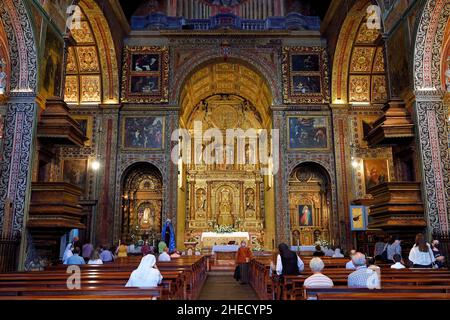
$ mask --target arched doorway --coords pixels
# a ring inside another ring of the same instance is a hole
[[[161,233],[163,182],[161,173],[154,165],[147,163],[138,163],[129,167],[124,174],[122,182],[122,240],[129,242],[135,242],[139,240],[148,240],[152,242],[160,239]]]
[[[184,129],[182,156],[183,163],[180,167],[181,176],[178,197],[178,243],[188,240],[200,241],[201,234],[206,231],[213,231],[220,227],[230,227],[237,231],[249,232],[253,246],[271,247],[275,229],[274,196],[270,176],[265,174],[263,169],[269,167],[272,120],[270,108],[272,104],[272,94],[266,80],[254,69],[241,61],[231,59],[226,62],[222,60],[211,61],[195,70],[185,81],[180,97],[180,127]],[[181,228],[183,220],[185,229]]]
[[[288,191],[289,195],[289,210],[291,230],[291,241],[292,245],[312,245],[319,240],[325,240],[330,242],[330,224],[332,201],[331,179],[325,168],[318,164],[313,162],[305,162],[295,167],[290,174]]]

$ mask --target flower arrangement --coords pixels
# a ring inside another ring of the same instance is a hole
[[[315,245],[318,245],[322,247],[329,247],[330,245],[327,240],[321,239],[319,238],[315,243]]]
[[[224,225],[222,226],[216,226],[214,230],[214,232],[219,233],[232,233],[237,231],[231,226],[229,225]]]

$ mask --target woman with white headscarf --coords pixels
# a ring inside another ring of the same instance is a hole
[[[334,254],[331,256],[334,258],[344,258],[344,256],[341,252],[340,248],[336,248]]]
[[[72,243],[69,243],[66,247],[65,252],[64,250],[63,259],[62,257],[63,264],[67,264],[67,260],[72,256],[73,256],[73,251],[72,253],[73,246],[72,248]]]
[[[158,286],[161,282],[163,278],[160,272],[156,266],[156,260],[155,256],[151,254],[147,254],[147,255],[143,257],[137,269],[133,271],[125,287],[154,287]]]

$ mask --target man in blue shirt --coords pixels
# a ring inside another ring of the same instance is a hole
[[[352,258],[353,263],[356,268],[356,270],[348,276],[348,287],[357,288],[366,288],[373,289],[379,287],[379,282],[380,280],[377,273],[371,269],[367,268],[365,255],[359,252],[357,252]]]
[[[85,262],[83,258],[79,255],[80,253],[80,249],[79,247],[75,247],[73,251],[73,255],[67,259],[67,263],[65,264],[72,265],[81,265],[85,264]]]
[[[106,248],[108,247],[104,246],[102,249],[102,252],[100,253],[100,257],[103,262],[112,262],[114,261],[114,257],[111,251]]]

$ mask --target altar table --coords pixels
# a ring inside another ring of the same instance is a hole
[[[202,247],[212,247],[218,245],[227,245],[231,241],[235,241],[236,244],[239,245],[241,241],[249,241],[250,237],[248,232],[243,232],[223,233],[207,232],[203,232],[201,236]]]

